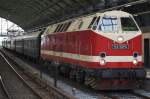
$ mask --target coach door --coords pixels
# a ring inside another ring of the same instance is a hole
[[[144,39],[144,66],[148,68],[150,68],[150,49],[149,46],[150,48],[149,43],[149,39]]]

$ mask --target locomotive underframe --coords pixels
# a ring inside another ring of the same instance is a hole
[[[112,68],[108,69],[109,68],[105,69],[106,68],[96,69],[84,68],[81,66],[73,64],[65,63],[59,63],[58,70],[62,74],[70,78],[71,79],[75,80],[80,83],[83,83],[88,86],[94,89],[99,90],[119,90],[124,89],[122,90],[129,89],[133,89],[137,88],[141,86],[145,78],[146,74],[145,70],[142,68],[120,69],[119,68],[111,69]]]
[[[140,69],[140,68],[138,69],[106,69],[92,70],[92,72],[88,72],[88,77],[87,77],[91,83],[89,83],[90,87],[91,87],[98,90],[120,90],[124,89],[122,90],[129,89],[135,89],[141,86],[142,85],[146,75],[146,73],[144,69]],[[94,79],[95,81],[96,82],[92,82],[91,79]]]

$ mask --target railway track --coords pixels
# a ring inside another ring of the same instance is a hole
[[[1,80],[1,84],[3,91],[5,94],[7,98],[8,99],[27,99],[25,98],[30,99],[40,99],[42,98],[37,95],[39,94],[37,94],[29,87],[25,81],[13,67],[1,52],[0,53],[0,59],[1,67],[0,65]]]
[[[73,87],[71,88],[75,88],[78,90],[74,93],[76,93],[74,96],[80,99],[150,99],[150,94],[149,96],[142,93],[150,93],[150,92],[138,92],[138,93],[133,91],[129,91],[119,92],[115,91],[117,92],[104,92],[98,91],[94,92],[94,90],[91,90],[87,88],[87,91],[85,87],[79,84],[74,83],[76,82],[71,81],[71,82],[66,79],[62,79],[62,77],[61,77],[58,79],[67,83],[67,85],[69,85]],[[83,95],[79,93],[81,92],[84,91],[82,92],[87,94],[85,96],[85,94]],[[59,84],[58,84],[59,85],[64,86],[63,85]],[[65,87],[63,88],[67,88],[67,86]],[[32,65],[34,65],[33,63]],[[61,86],[57,86],[59,87]]]
[[[0,99],[11,99],[7,89],[3,81],[3,79],[1,75],[0,76],[0,84],[1,88],[0,86],[0,91],[1,95],[0,93]]]
[[[1,55],[9,65],[17,75],[19,79],[21,79],[26,86],[30,89],[31,89],[31,91],[39,98],[34,98],[37,99],[77,99],[71,95],[67,94],[60,90],[52,86],[47,85],[47,84],[39,79],[38,79],[32,75],[28,74],[30,73],[28,72],[27,71],[23,69],[16,65],[18,64],[9,57],[8,58],[6,54],[5,56],[5,52],[4,55],[2,50],[2,54],[0,51],[0,61],[1,59]],[[33,98],[28,98],[31,99],[35,99]],[[18,99],[20,99],[22,98],[18,98]],[[17,98],[13,98],[16,99],[17,99]]]

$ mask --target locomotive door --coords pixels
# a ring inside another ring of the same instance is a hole
[[[150,51],[149,46],[150,48],[149,43],[149,39],[144,39],[144,65],[145,67],[149,67],[150,69],[150,54],[149,56],[150,52],[149,49]]]

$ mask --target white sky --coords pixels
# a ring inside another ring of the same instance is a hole
[[[22,29],[15,24],[13,23],[12,22],[0,17],[0,36],[2,33],[5,34],[7,33],[7,28],[10,29],[17,30],[21,30],[22,32]],[[0,45],[1,47],[2,40],[8,37],[0,37]],[[7,24],[7,22],[8,22],[8,23]]]
[[[19,30],[17,29],[22,30],[22,29],[15,24],[10,21],[9,21],[3,18],[0,18],[0,34],[3,33],[7,33],[7,28],[10,29],[12,29]],[[8,21],[8,23],[6,22]],[[12,27],[12,26],[13,26],[14,27]],[[11,27],[11,28],[10,28],[10,27]]]

